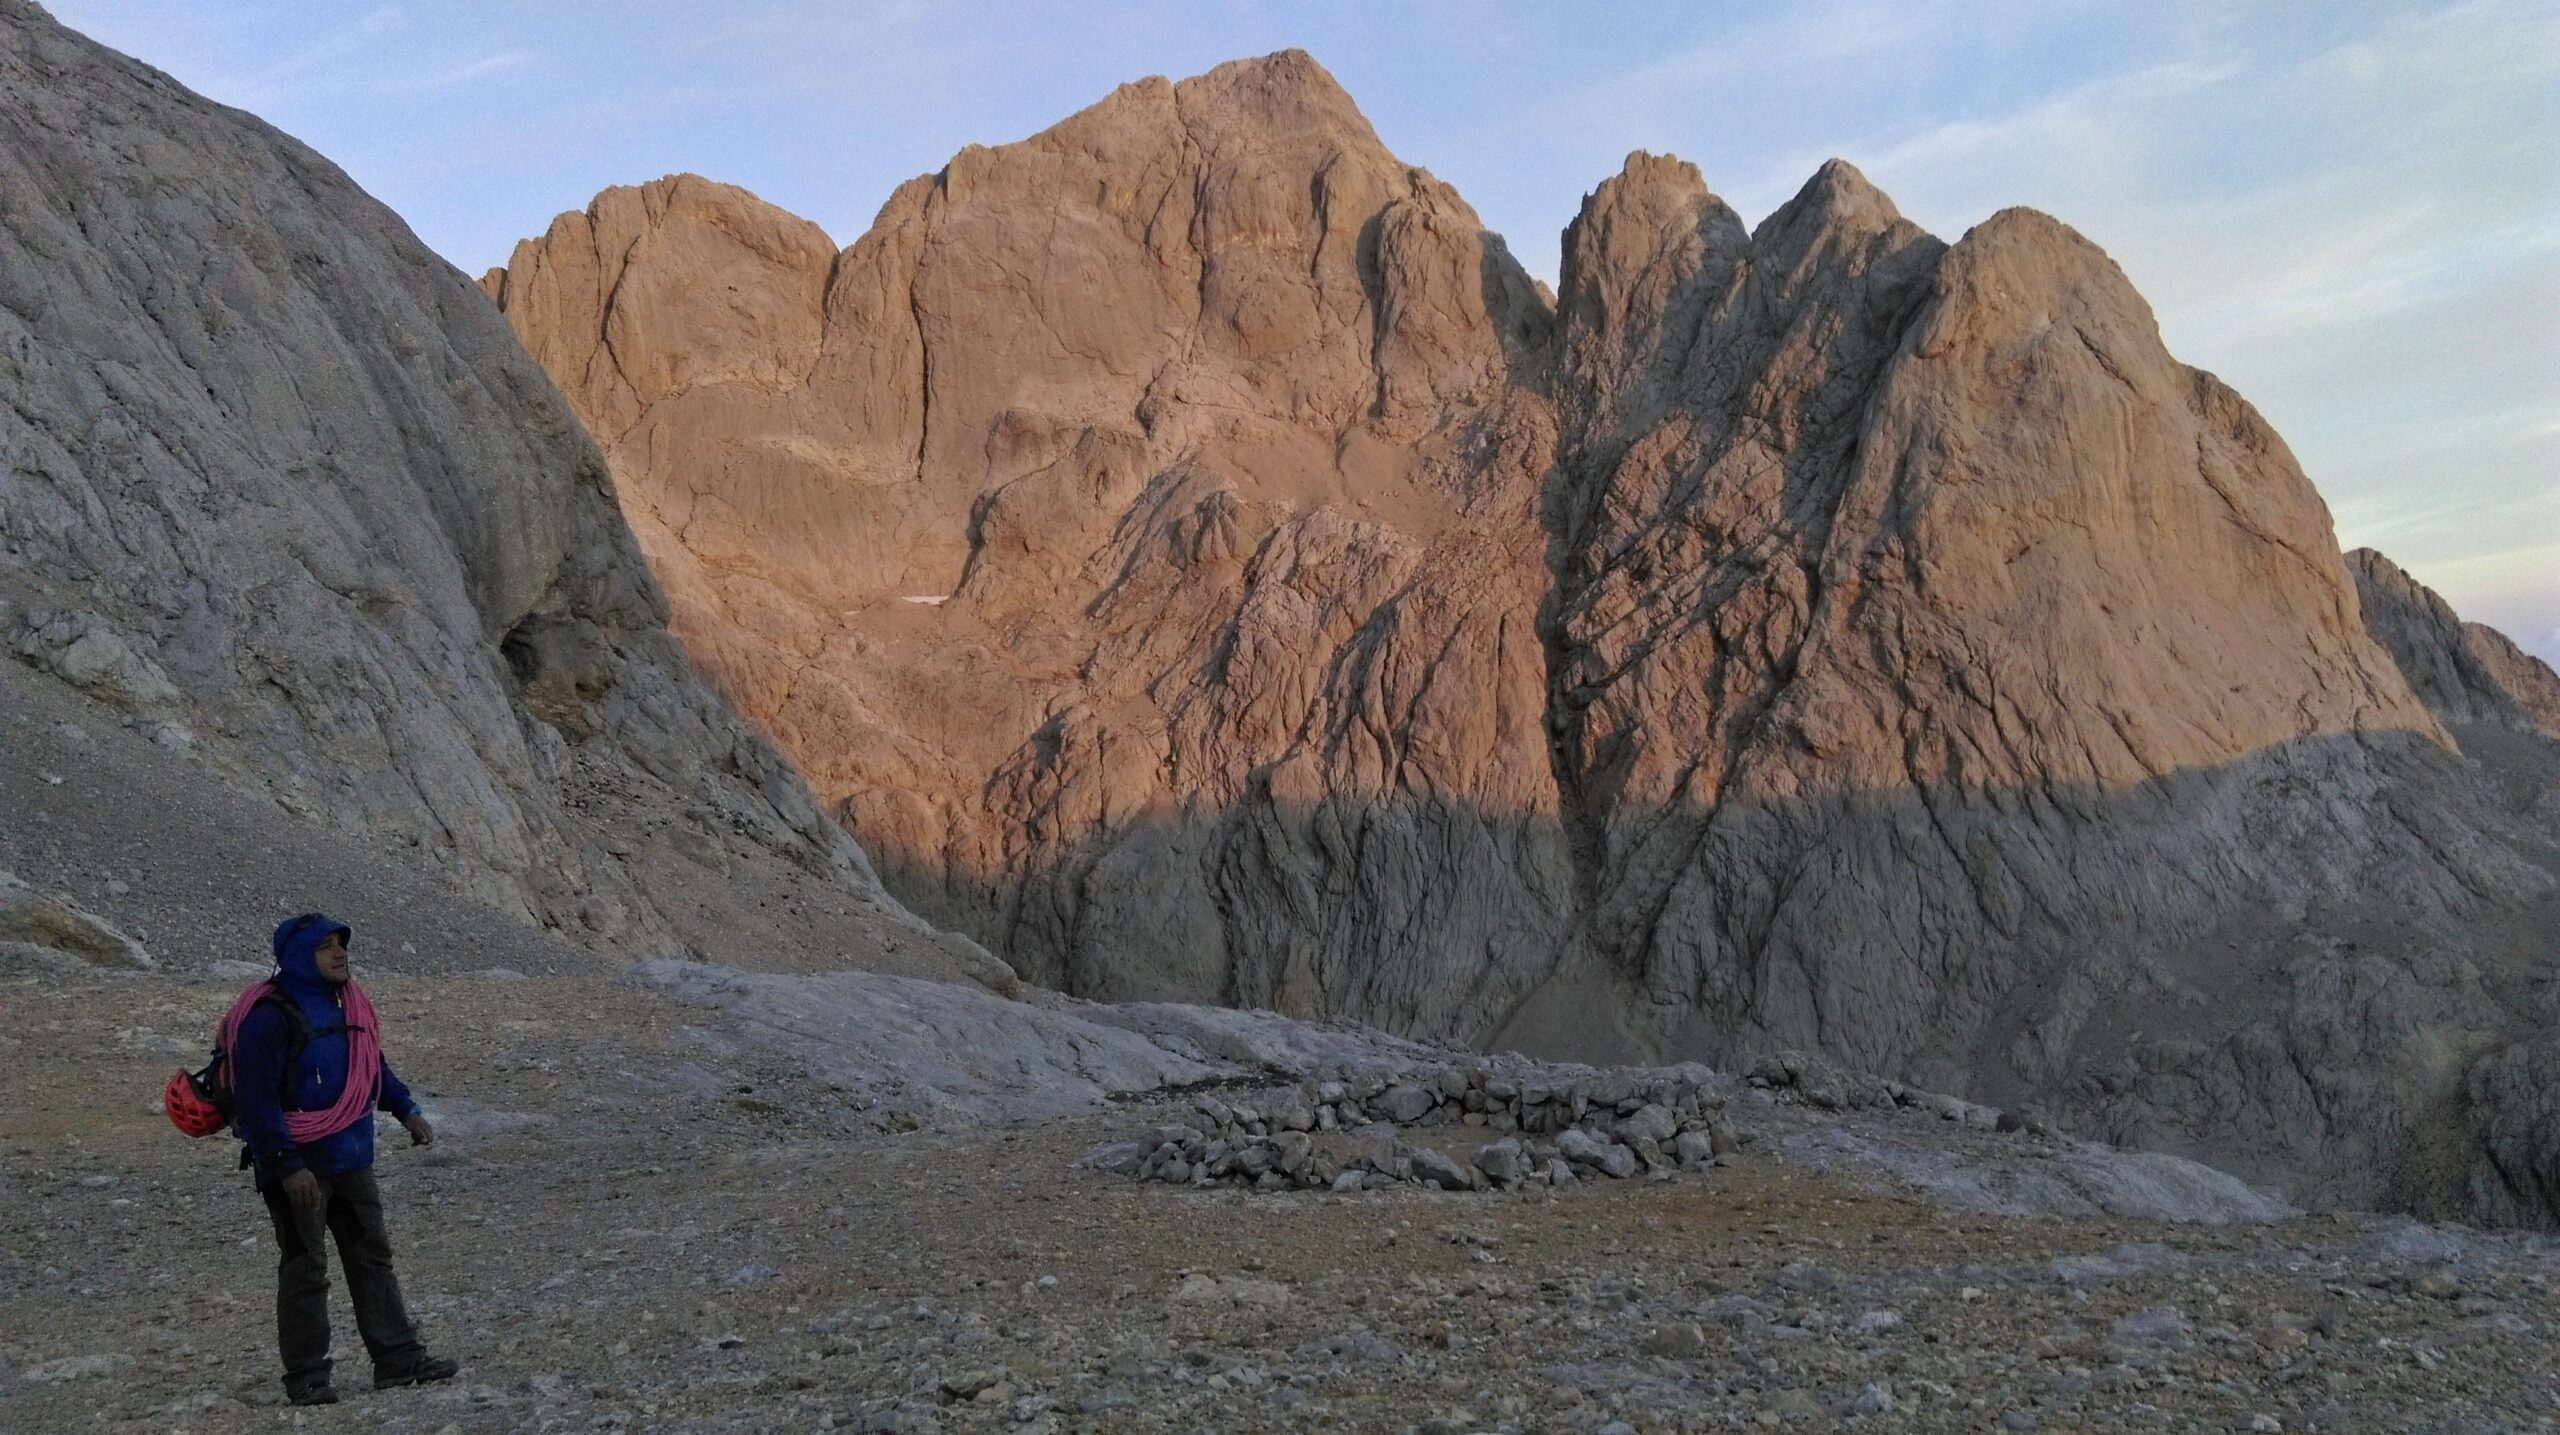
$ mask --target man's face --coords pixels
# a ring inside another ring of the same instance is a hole
[[[342,933],[333,933],[316,949],[314,965],[321,977],[332,985],[343,985],[349,980],[350,968],[346,935]]]

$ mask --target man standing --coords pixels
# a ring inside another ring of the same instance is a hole
[[[234,1095],[233,1123],[246,1147],[280,1247],[277,1330],[287,1396],[294,1405],[332,1404],[326,1236],[334,1237],[377,1389],[449,1379],[459,1366],[425,1351],[399,1290],[373,1172],[375,1107],[395,1114],[418,1146],[432,1143],[434,1130],[382,1056],[371,1002],[350,978],[348,925],[314,912],[289,919],[274,932],[275,992],[247,1007],[229,1041]]]

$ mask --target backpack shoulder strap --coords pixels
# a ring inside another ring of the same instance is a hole
[[[314,1034],[306,1017],[295,1002],[282,991],[272,989],[259,999],[257,1005],[273,1007],[281,1013],[287,1025],[286,1050],[288,1062],[297,1059]]]

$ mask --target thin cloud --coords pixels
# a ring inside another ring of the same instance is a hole
[[[1771,17],[1709,33],[1656,58],[1587,83],[1537,96],[1474,131],[1473,142],[1500,148],[1528,135],[1548,144],[1560,137],[1654,149],[1677,148],[1676,138],[1692,128],[1691,118],[1701,94],[1834,81],[1843,73],[1884,66],[1944,28],[1944,16],[1929,5],[1858,3],[1796,6]],[[1550,236],[1532,231],[1513,236],[1534,273],[1554,279]],[[1819,158],[1795,177],[1801,181]]]
[[[405,17],[401,5],[378,6],[351,24],[253,74],[227,79],[217,77],[206,84],[206,90],[246,109],[276,103],[307,87],[303,82],[322,75],[321,89],[339,84],[335,74],[343,63],[371,47],[375,41],[399,27]]]
[[[519,50],[510,50],[492,54],[441,72],[392,83],[389,88],[402,93],[424,93],[466,84],[490,75],[522,67],[533,62],[534,54]]]
[[[2099,140],[2104,148],[2121,151],[2140,147],[2140,137],[2122,126],[2120,117],[2129,109],[2144,109],[2184,100],[2246,73],[2238,61],[2209,64],[2183,60],[2145,66],[2090,81],[1996,118],[1952,120],[1882,148],[1861,144],[1857,149],[1875,156],[1861,166],[1874,174],[1888,175],[1933,167],[1980,163],[2023,155],[2044,156],[2069,154],[2085,159],[2085,141]]]
[[[1700,41],[1590,87],[1557,97],[1540,108],[1583,110],[1600,103],[1616,109],[1681,95],[1695,87],[1742,78],[1761,80],[1774,74],[1834,67],[1846,59],[1895,53],[1940,27],[1926,15],[1928,7],[1910,4],[1857,4],[1794,8],[1778,17]]]

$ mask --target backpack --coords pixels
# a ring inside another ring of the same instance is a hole
[[[197,1072],[177,1071],[164,1088],[164,1110],[175,1127],[189,1136],[202,1137],[216,1134],[229,1126],[234,1099],[231,1054],[219,1032],[209,1062]],[[283,1012],[287,1025],[286,1049],[288,1065],[297,1061],[314,1034],[299,1006],[282,992],[270,987],[250,1006],[275,1008]]]

